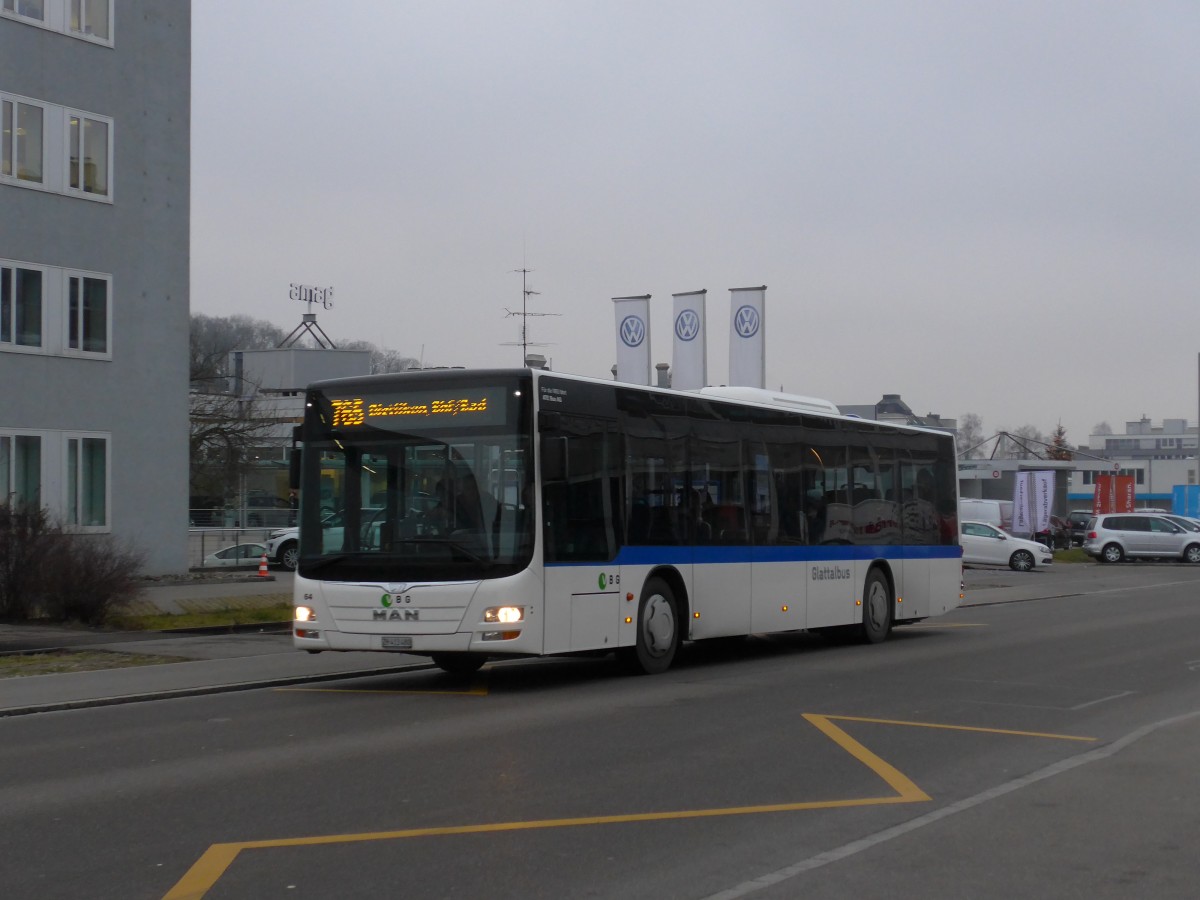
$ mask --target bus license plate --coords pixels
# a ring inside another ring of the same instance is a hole
[[[382,636],[382,648],[386,650],[412,650],[412,636]]]

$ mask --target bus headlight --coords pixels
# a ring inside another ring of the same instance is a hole
[[[524,615],[524,607],[506,606],[502,607],[492,607],[484,610],[484,621],[488,623],[514,623],[523,621]]]
[[[294,610],[294,621],[303,622],[317,622],[315,613],[310,607],[304,606],[296,606]]]

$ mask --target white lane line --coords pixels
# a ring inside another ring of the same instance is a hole
[[[1053,764],[1035,772],[903,823],[749,880],[723,891],[710,895],[702,900],[733,900],[772,886],[798,875],[850,857],[863,851],[1033,784],[1090,763],[1112,756],[1156,730],[1200,716],[1199,710],[1145,726],[1108,745]]]
[[[1124,691],[1111,695],[1083,703],[1070,707],[1070,711],[1076,711],[1110,701],[1133,695],[1136,692],[1130,691]]]

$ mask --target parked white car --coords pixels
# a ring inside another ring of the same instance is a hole
[[[271,532],[267,542],[268,558],[290,571],[294,571],[297,566],[299,554],[299,527],[292,527]],[[333,512],[324,517],[322,524],[326,546],[340,545],[343,537],[343,520],[341,512]],[[364,507],[361,512],[364,531],[379,517],[383,510],[379,508]]]
[[[268,558],[289,571],[294,571],[297,565],[299,552],[298,545],[299,528],[295,527],[270,532],[267,543]]]
[[[999,528],[987,523],[967,521],[960,524],[960,542],[963,549],[963,563],[981,565],[1006,565],[1016,571],[1029,571],[1038,566],[1047,566],[1053,563],[1053,552],[1040,542],[1015,537]]]

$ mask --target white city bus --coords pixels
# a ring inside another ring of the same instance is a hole
[[[427,655],[448,672],[471,673],[490,658],[615,651],[640,672],[666,671],[683,641],[756,633],[835,629],[878,643],[896,626],[947,612],[959,603],[961,579],[955,450],[950,434],[841,417],[832,404],[740,388],[672,391],[526,369],[508,370],[438,370],[325,381],[310,386],[295,475],[300,488],[301,540],[295,587],[294,645],[308,651],[385,651]],[[322,528],[322,513],[337,510],[338,527]]]

